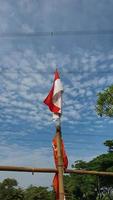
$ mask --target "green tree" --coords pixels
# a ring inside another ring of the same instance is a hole
[[[108,88],[101,92],[97,94],[98,97],[96,105],[96,110],[97,114],[101,116],[105,115],[106,116],[113,117],[113,85],[109,86]]]
[[[98,200],[103,197],[104,200],[110,199],[110,192],[112,188],[113,190],[113,178],[111,177],[101,177],[89,175],[83,175],[71,174],[64,177],[65,186],[65,190],[68,195],[73,195],[73,200]],[[88,162],[85,162],[81,160],[76,161],[72,167],[75,169],[95,170],[98,171],[109,171],[113,172],[113,154],[108,152],[108,153],[100,155]]]
[[[85,175],[70,174],[70,175],[65,176],[64,179],[65,186],[65,190],[68,195],[69,196],[70,196],[69,200],[71,200],[71,197],[74,200],[87,200],[85,199],[90,200],[95,200],[97,195],[97,190],[94,189],[98,186],[96,186],[97,183],[96,178],[95,176]],[[79,167],[76,167],[76,163],[74,169],[79,169]],[[80,164],[81,166],[81,163]]]
[[[18,187],[18,184],[16,180],[14,179],[6,178],[8,179],[2,180],[4,181],[0,183],[0,200],[44,200],[42,199],[47,200],[55,200],[55,197],[53,191],[49,191],[47,187],[41,187],[31,186],[24,190],[22,190],[22,189]]]
[[[47,189],[49,188],[43,187],[29,186],[31,187],[27,188],[24,194],[25,196],[25,200],[42,200],[42,199],[46,200],[50,200],[51,198],[51,191],[50,193]]]
[[[113,140],[106,140],[104,143],[104,145],[108,147],[108,152],[111,153],[113,152]]]
[[[16,180],[14,179],[6,178],[8,179],[6,179],[1,183],[0,184],[0,200],[13,200],[11,199],[16,200],[24,200],[23,191],[19,188],[17,188],[17,184],[18,185]]]

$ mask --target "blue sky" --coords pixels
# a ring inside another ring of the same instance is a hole
[[[24,36],[19,37],[7,35],[13,33],[33,34],[37,32],[66,31],[96,31],[98,32],[112,30],[113,20],[113,0],[106,0],[100,1],[96,0],[51,0],[47,1],[35,0],[21,0],[17,1],[11,0],[0,0],[0,161],[1,165],[9,165],[41,167],[54,167],[51,142],[55,132],[54,122],[52,122],[52,116],[47,107],[43,105],[43,101],[47,94],[51,86],[55,69],[58,68],[64,87],[62,126],[62,132],[66,149],[69,159],[69,165],[73,164],[75,160],[81,159],[85,160],[89,160],[99,154],[106,152],[103,142],[107,139],[112,139],[113,119],[105,118],[101,118],[96,115],[95,108],[97,93],[113,83],[113,34],[75,35],[69,35],[28,37]],[[52,182],[52,175],[37,175],[2,172],[0,174],[1,178],[8,177],[15,177],[22,186],[27,186],[31,184],[50,186]],[[3,37],[4,33],[7,36]]]

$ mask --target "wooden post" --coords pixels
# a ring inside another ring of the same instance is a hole
[[[57,146],[58,150],[57,148],[58,154],[58,164],[57,168],[58,172],[59,186],[59,200],[64,200],[64,188],[63,175],[64,171],[63,166],[63,160],[62,153],[61,138],[61,127],[59,126],[56,127],[57,141]]]

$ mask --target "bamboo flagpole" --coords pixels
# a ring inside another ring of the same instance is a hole
[[[64,200],[64,190],[63,177],[64,167],[66,170],[67,166],[67,163],[65,166],[65,159],[62,157],[65,157],[64,145],[62,141],[61,132],[61,125],[60,121],[62,110],[62,99],[63,87],[60,78],[58,70],[56,69],[53,83],[52,87],[47,97],[45,98],[44,103],[48,106],[50,110],[53,114],[53,118],[57,125],[56,126],[56,134],[53,140],[53,149],[55,164],[58,171],[58,172],[55,176],[53,180],[53,186],[55,190],[56,194],[56,196],[57,200]]]
[[[62,147],[61,142],[62,137],[61,134],[61,127],[59,126],[56,127],[57,142],[57,148],[58,156],[57,154],[58,158],[58,166],[57,164],[58,175],[59,189],[59,200],[64,200],[64,186],[63,175],[64,171],[63,162]]]

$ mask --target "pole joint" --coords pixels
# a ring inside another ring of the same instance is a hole
[[[59,125],[57,126],[56,127],[56,131],[61,133],[61,126]]]

